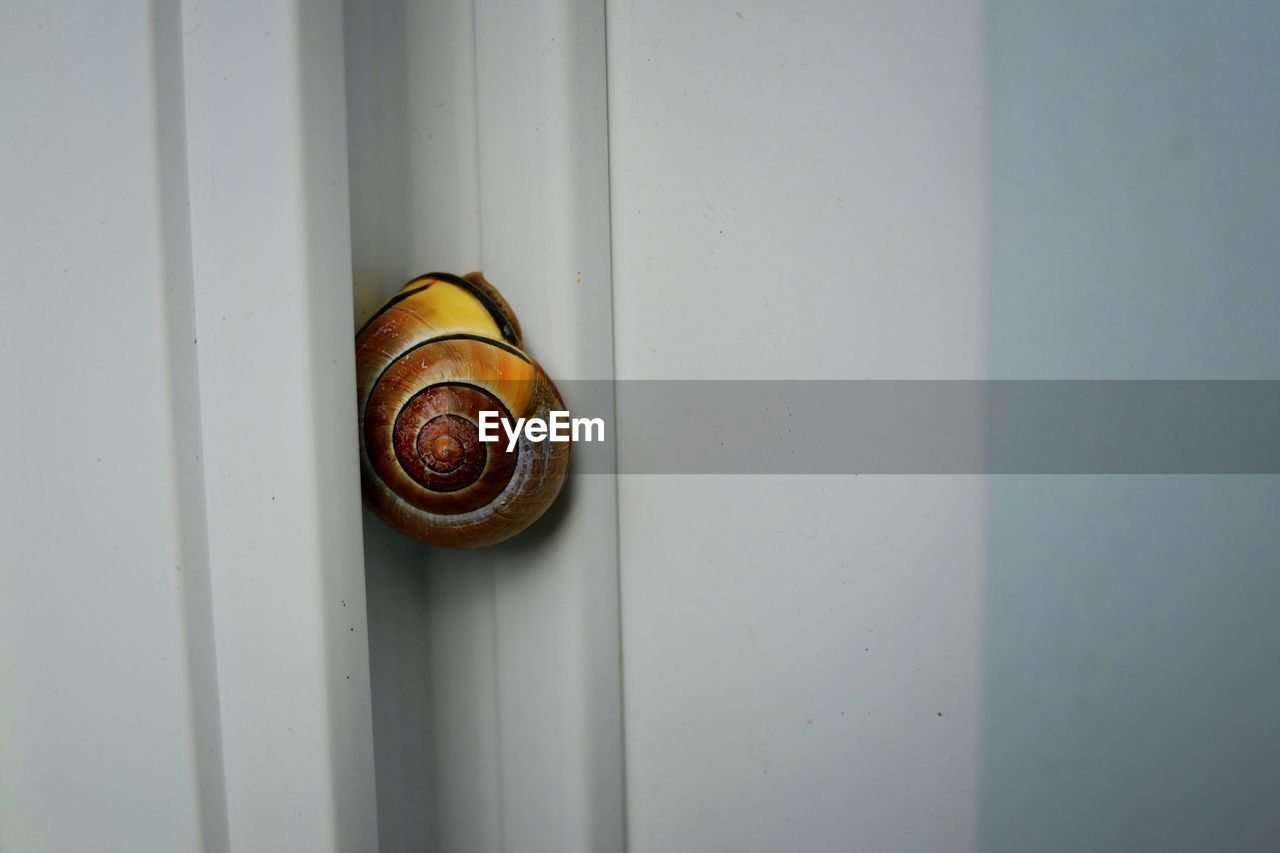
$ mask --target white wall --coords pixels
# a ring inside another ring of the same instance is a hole
[[[608,54],[617,369],[620,378],[974,378],[983,375],[985,354],[983,17],[980,3],[686,3],[610,2]],[[972,850],[976,838],[983,580],[983,482],[964,477],[626,477],[619,478],[629,840],[633,851]],[[620,443],[645,425],[619,423]]]
[[[1280,740],[1275,736],[1280,715],[1280,623],[1274,611],[1280,592],[1280,480],[1272,476],[993,477],[989,496],[982,754],[982,847],[990,851],[1271,849],[1280,833]],[[1280,379],[1280,243],[1280,157],[1280,19],[1270,3],[991,3],[991,371],[1002,378]]]
[[[350,289],[341,8],[335,3],[261,3],[254,0],[209,4],[192,1],[182,7],[187,163],[212,602],[230,845],[236,850],[267,849],[350,850],[375,846],[377,836],[357,465],[348,452],[356,442]]]
[[[3,288],[0,393],[7,402],[0,461],[0,846],[7,851],[364,850],[377,848],[358,501],[354,414],[340,13],[335,4],[123,2],[7,4],[0,36]]]
[[[185,179],[175,148],[173,102],[161,79],[180,72],[180,55],[158,49],[157,41],[177,32],[173,11],[153,21],[150,3],[124,2],[90,10],[69,4],[8,4],[0,34],[1,175],[0,389],[5,414],[0,453],[0,848],[8,850],[196,850],[225,832],[217,736],[202,729],[195,704],[212,699],[206,567],[198,454],[192,302],[184,217]]]
[[[575,477],[552,513],[520,539],[481,554],[430,550],[359,514],[351,347],[353,327],[412,274],[483,268],[517,307],[532,351],[555,378],[1278,378],[1278,33],[1272,5],[922,2],[706,3],[570,0],[525,5],[446,0],[234,3],[123,0],[78,4],[8,3],[0,37],[0,489],[0,850],[706,851],[845,850],[1264,849],[1277,824],[1277,477]],[[617,425],[623,446],[645,428],[638,419]]]
[[[930,3],[697,4],[611,3],[609,53],[617,361],[619,377],[1277,378],[1280,374],[1277,190],[1277,28],[1273,4]],[[630,846],[633,851],[848,850],[1268,849],[1276,835],[1277,745],[1277,477],[744,478],[625,476],[619,486]],[[642,423],[620,423],[623,445]]]

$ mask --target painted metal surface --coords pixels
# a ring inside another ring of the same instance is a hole
[[[164,79],[180,73],[180,56],[158,45],[177,34],[175,15],[156,14],[146,2],[123,2],[90,10],[69,5],[9,4],[0,33],[0,102],[6,130],[0,136],[0,259],[0,388],[5,416],[0,452],[0,849],[17,851],[114,849],[194,851],[218,836],[220,782],[199,772],[205,763],[194,681],[209,678],[207,619],[199,613],[207,596],[198,454],[192,306],[183,217],[186,181],[172,129],[182,123]]]
[[[1275,665],[1280,647],[1280,524],[1280,476],[994,477],[989,492],[979,844],[990,851],[1269,849],[1280,835],[1280,812],[1271,806],[1280,790],[1280,672]],[[997,377],[1061,379],[1280,379],[1280,243],[1280,157],[1280,25],[1274,5],[1255,1],[1219,6],[1138,2],[1118,6],[1092,0],[1080,3],[994,4],[988,26],[991,75],[991,373]]]
[[[335,4],[122,2],[107,4],[12,4],[4,25],[5,181],[4,395],[27,414],[5,428],[0,542],[0,848],[8,850],[368,850],[377,847],[355,459],[348,238],[340,12]]]
[[[192,3],[183,6],[188,166],[212,601],[230,842],[233,849],[357,850],[377,846],[358,490],[352,360],[341,9],[334,3]]]
[[[617,370],[620,376],[1126,378],[1275,378],[1280,359],[1276,240],[1277,26],[1270,4],[959,3],[683,4],[621,1],[608,7]],[[1265,849],[1277,835],[1277,696],[1277,477],[1076,475],[973,478],[622,478],[620,499],[629,837],[632,851],[894,850]]]
[[[696,4],[623,0],[609,4],[608,53],[617,371],[620,378],[978,378],[984,373],[984,89],[981,3],[860,2]],[[619,479],[629,847],[630,851],[971,850],[976,833],[984,483],[979,477],[624,476]],[[618,424],[620,444],[644,424],[630,420]]]
[[[475,554],[427,549],[358,511],[352,331],[384,298],[417,273],[482,268],[511,300],[552,376],[583,378],[919,378],[1275,375],[1274,209],[1275,30],[1263,4],[1207,13],[1191,5],[1118,13],[1095,4],[609,2],[476,3],[465,0],[291,2],[125,0],[93,4],[9,3],[0,32],[0,400],[0,787],[0,850],[616,851],[1162,849],[1274,837],[1275,746],[1275,478],[574,477],[553,512],[516,540]]]
[[[410,541],[367,514],[365,525],[381,833],[385,849],[599,851],[623,849],[623,802],[615,490],[607,476],[572,476],[555,507],[526,533],[482,553],[434,550]],[[482,269],[513,305],[539,362],[557,379],[608,378],[612,360],[603,3],[488,4],[411,2],[350,2],[345,10],[356,318],[362,320],[405,281],[423,272]]]

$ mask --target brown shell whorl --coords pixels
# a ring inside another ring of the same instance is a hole
[[[568,464],[569,444],[530,441],[523,436],[510,452],[505,432],[497,443],[480,441],[480,412],[494,411],[507,421],[531,417],[547,418],[551,410],[567,408],[554,385],[537,363],[520,349],[521,330],[513,311],[499,292],[477,272],[463,278],[437,273],[411,281],[361,329],[356,339],[363,496],[372,510],[396,528],[430,543],[455,547],[477,547],[502,541],[527,527],[549,507],[562,487]]]

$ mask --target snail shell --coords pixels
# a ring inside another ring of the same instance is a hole
[[[517,418],[548,417],[550,411],[567,409],[552,380],[523,349],[519,323],[503,296],[478,272],[461,277],[435,272],[410,281],[364,325],[355,338],[363,499],[370,508],[393,527],[432,544],[454,547],[478,547],[497,543],[525,529],[547,510],[565,483],[570,444],[550,441],[532,442],[522,433],[515,448],[508,453],[506,432],[499,428],[499,442],[479,441],[480,411],[495,411],[513,424]]]

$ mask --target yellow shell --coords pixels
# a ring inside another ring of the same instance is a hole
[[[522,434],[515,449],[508,452],[505,432],[496,444],[479,441],[479,412],[492,410],[513,423],[517,418],[548,418],[550,411],[567,409],[555,385],[537,363],[523,351],[519,323],[503,296],[477,272],[461,277],[435,272],[410,281],[365,324],[356,337],[356,352],[362,491],[366,504],[393,527],[432,544],[454,547],[478,547],[497,543],[525,529],[546,511],[559,493],[566,475],[570,444],[549,441],[533,442]]]

